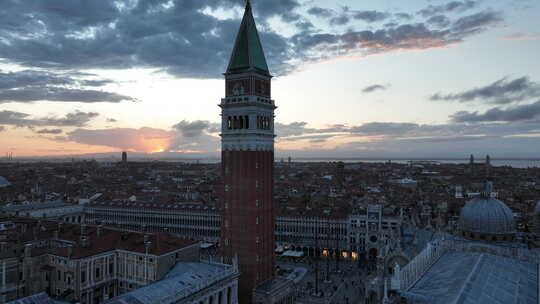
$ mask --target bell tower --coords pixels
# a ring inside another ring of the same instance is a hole
[[[222,145],[222,174],[224,186],[224,194],[221,236],[221,246],[224,256],[230,259],[237,255],[241,275],[239,282],[239,299],[242,304],[251,303],[252,292],[258,285],[273,278],[274,274],[274,252],[275,248],[274,233],[275,214],[273,196],[274,150],[274,102],[271,98],[271,78],[250,5],[248,0],[225,76],[225,98],[221,99],[222,119],[221,141]]]

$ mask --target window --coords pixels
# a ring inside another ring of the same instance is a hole
[[[61,280],[61,271],[59,270],[57,270],[57,280]]]
[[[85,283],[86,281],[86,271],[81,271],[81,283]]]
[[[113,263],[109,263],[109,274],[110,274],[112,275],[114,271],[114,265]]]
[[[100,268],[96,268],[95,271],[95,278],[98,279],[100,278]]]

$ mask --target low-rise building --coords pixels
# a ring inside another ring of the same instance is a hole
[[[178,238],[166,233],[144,233],[113,230],[97,226],[91,227],[45,221],[23,219],[12,221],[16,228],[0,231],[1,246],[0,255],[0,302],[9,301],[41,292],[45,292],[54,297],[81,303],[102,303],[106,300],[163,279],[178,262],[199,261],[199,243],[194,241]]]

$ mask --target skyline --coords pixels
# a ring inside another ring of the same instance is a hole
[[[487,1],[413,1],[399,8],[398,1],[368,2],[360,6],[352,1],[335,2],[286,0],[278,3],[260,0],[253,4],[270,70],[275,76],[273,90],[277,105],[277,155],[298,157],[431,158],[490,154],[494,158],[531,158],[540,150],[540,78],[536,53],[540,53],[540,34],[531,30],[540,22],[533,17],[540,11],[540,5],[530,1],[492,3]],[[55,7],[39,1],[22,7],[16,1],[8,1],[0,33],[0,145],[16,156],[62,155],[127,151],[151,153],[168,152],[187,157],[194,154],[217,155],[219,150],[218,104],[224,93],[222,76],[240,20],[243,1],[167,1],[125,1],[66,2]]]

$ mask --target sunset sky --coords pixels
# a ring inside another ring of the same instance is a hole
[[[516,157],[540,157],[540,2],[534,0],[480,1],[402,0],[251,0],[270,70],[274,76],[271,94],[276,103],[276,157],[301,157],[440,158],[490,154],[493,158]],[[16,156],[52,156],[125,151],[150,153],[163,152],[177,156],[217,156],[220,149],[218,104],[224,95],[223,77],[243,11],[245,0],[3,0],[0,15],[0,157],[11,151]]]

